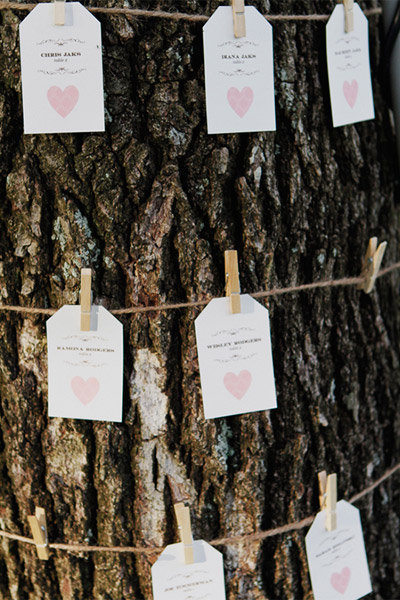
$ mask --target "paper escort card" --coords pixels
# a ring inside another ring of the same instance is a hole
[[[229,298],[221,298],[212,300],[197,318],[195,324],[201,383],[205,418],[213,418],[276,408],[276,398],[268,310],[250,296],[245,294],[240,296],[241,302],[241,312],[237,314],[230,314]]]
[[[152,580],[154,600],[225,600],[225,590],[222,554],[203,540],[193,541],[194,564],[184,564],[183,544],[179,543],[167,546],[152,567]]]
[[[65,7],[65,25],[54,25],[54,3],[41,3],[35,7],[20,25],[20,37],[24,130],[25,134],[47,133],[104,131],[104,109],[101,41],[101,30],[99,21],[78,2],[66,2]]]
[[[354,30],[348,33],[344,32],[344,4],[337,4],[327,24],[326,37],[328,73],[333,124],[335,127],[367,120],[374,119],[374,109],[369,58],[368,21],[358,4],[354,3]]]
[[[312,585],[315,600],[357,600],[372,592],[371,584],[362,531],[359,510],[344,500],[340,500],[336,505],[337,527],[334,531],[327,531],[325,527],[326,513],[322,511],[318,513],[306,537],[306,548]]]
[[[245,7],[246,37],[238,38],[234,36],[232,7],[218,7],[203,28],[205,72],[206,102],[208,133],[226,133],[268,131],[276,129],[275,114],[272,27],[264,17],[253,7]]]
[[[65,305],[46,322],[48,350],[48,416],[57,417],[122,422],[123,349],[122,324],[102,306],[91,306],[91,331],[80,331],[80,306]]]

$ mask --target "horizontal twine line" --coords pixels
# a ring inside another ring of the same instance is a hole
[[[243,543],[250,543],[264,540],[264,539],[293,531],[298,531],[312,524],[315,516],[310,516],[301,520],[268,530],[260,531],[250,534],[245,534],[228,537],[222,537],[207,542],[214,546],[225,546]],[[164,548],[157,546],[152,547],[146,546],[94,546],[79,544],[49,543],[48,548],[56,550],[61,550],[73,552],[105,552],[124,553],[149,554],[158,554],[162,552]],[[400,469],[400,463],[385,472],[380,478],[360,492],[349,499],[349,503],[353,504],[370,493]],[[35,545],[34,539],[0,530],[0,536],[8,539],[30,544]]]
[[[266,298],[284,294],[305,291],[313,289],[356,285],[363,281],[362,276],[350,277],[333,280],[327,280],[283,288],[279,288],[251,293],[249,295],[255,298]],[[219,298],[213,296],[200,301],[143,306],[138,306],[127,308],[115,309],[109,310],[113,314],[118,315],[164,311],[187,308],[194,308],[204,306],[214,299]],[[15,312],[25,314],[52,315],[59,309],[47,308],[24,307],[9,305],[0,305],[0,311]],[[400,268],[400,261],[378,271],[377,278],[381,277],[394,271]]]
[[[205,22],[211,17],[207,15],[198,15],[179,12],[171,12],[160,10],[150,10],[119,7],[105,8],[107,7],[86,7],[91,13],[99,13],[115,15],[119,14],[136,17],[153,18],[161,18],[178,21],[183,20],[194,22]],[[267,14],[263,16],[269,21],[326,21],[330,18],[331,14],[315,14],[303,15],[283,14],[271,15]],[[23,4],[15,2],[0,2],[0,10],[14,10],[29,11],[34,9],[38,5],[34,3]],[[382,8],[378,7],[377,8],[367,9],[363,11],[366,16],[380,15],[382,12]]]

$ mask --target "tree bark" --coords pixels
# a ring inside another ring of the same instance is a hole
[[[112,308],[196,300],[224,293],[223,251],[238,249],[242,291],[248,292],[358,274],[369,236],[388,240],[385,265],[398,260],[399,230],[398,175],[392,121],[378,69],[381,44],[380,17],[370,17],[370,45],[376,117],[373,121],[332,129],[326,67],[324,22],[276,22],[274,26],[277,131],[257,134],[206,135],[201,23],[97,14],[102,26],[107,125],[105,134],[23,135],[18,36],[18,26],[26,12],[0,10],[0,303],[55,308],[78,302],[80,268],[94,269],[94,302]],[[197,540],[248,533],[292,522],[318,512],[317,472],[322,469],[338,473],[339,497],[350,498],[399,460],[399,273],[380,278],[369,297],[354,287],[322,289],[273,297],[269,300],[278,406],[277,410],[204,421],[194,330],[197,308],[124,316],[124,411],[122,424],[47,418],[46,317],[0,312],[0,516],[3,529],[30,536],[27,518],[38,504],[46,509],[50,541],[104,545],[163,545],[177,541],[167,474],[182,482],[189,495],[194,535]],[[38,561],[34,546],[3,539],[0,544],[0,598],[16,600],[151,599],[151,565],[157,555],[52,552],[49,562]],[[302,530],[254,543],[223,546],[227,600],[312,599]],[[359,502],[374,592],[369,598],[387,600],[400,597],[399,479],[397,474]],[[251,3],[264,13],[330,13],[334,1],[255,0]],[[132,0],[131,6],[211,15],[218,0],[161,0],[154,5],[143,0]],[[122,2],[94,0],[84,5],[121,6]],[[364,9],[380,5],[374,0],[360,3]]]

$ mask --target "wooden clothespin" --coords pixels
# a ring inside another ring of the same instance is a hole
[[[229,250],[224,252],[225,264],[226,290],[226,296],[230,298],[230,309],[232,314],[241,313],[240,290],[239,274],[237,252],[236,250]]]
[[[386,250],[387,242],[383,242],[377,247],[378,242],[377,237],[371,237],[368,246],[362,265],[361,276],[364,280],[359,284],[358,288],[363,290],[366,293],[370,293],[374,286],[376,278],[378,274],[385,251]]]
[[[185,490],[183,484],[179,483],[171,476],[167,475],[168,480],[174,505],[174,509],[182,542],[184,546],[184,558],[185,564],[191,564],[194,562],[193,547],[193,540],[191,528],[190,511],[188,507],[184,504],[185,501],[190,499],[190,497]]]
[[[354,0],[343,0],[344,10],[345,21],[344,26],[345,33],[353,32],[354,28],[354,13],[353,15]]]
[[[65,25],[65,0],[54,0],[54,25],[61,26]]]
[[[321,510],[326,510],[326,528],[329,532],[335,530],[337,526],[336,519],[337,486],[337,475],[335,474],[327,475],[326,471],[323,471],[318,474],[320,493],[320,504]]]
[[[28,516],[28,520],[36,546],[38,557],[42,560],[48,560],[49,558],[48,538],[45,512],[45,508],[36,507],[34,516]]]
[[[193,544],[193,540],[191,528],[190,509],[182,502],[178,503],[174,504],[174,508],[179,530],[182,544],[183,542],[184,549],[184,560],[185,564],[190,564],[194,563]]]
[[[81,269],[81,287],[80,298],[81,314],[80,331],[90,331],[91,302],[91,269],[84,268],[86,269]]]
[[[232,7],[233,11],[233,20],[234,34],[235,38],[246,37],[245,7],[244,0],[231,0]]]

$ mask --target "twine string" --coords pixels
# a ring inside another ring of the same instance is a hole
[[[114,15],[123,15],[135,17],[150,18],[159,18],[177,21],[199,22],[204,23],[211,17],[209,15],[195,14],[191,14],[179,12],[172,12],[160,10],[151,10],[122,7],[114,7],[110,8],[104,7],[86,7],[90,12],[95,13]],[[273,15],[265,14],[264,17],[269,21],[326,21],[330,18],[331,14],[311,14],[307,15],[303,14],[298,15],[290,14],[281,14]],[[0,2],[0,10],[32,11],[37,5],[36,3],[27,3],[23,4],[16,2]],[[363,11],[366,16],[373,16],[382,14],[382,8],[378,7],[377,8],[367,9]]]
[[[217,538],[208,542],[210,544],[214,546],[225,546],[246,543],[259,542],[271,537],[287,533],[293,531],[298,531],[312,524],[315,516],[310,516],[298,521],[267,530],[262,530],[252,533],[226,537]],[[103,552],[126,553],[145,554],[152,555],[161,553],[164,548],[157,546],[95,546],[80,544],[49,543],[48,548],[58,550],[73,552]],[[400,462],[393,467],[389,469],[377,480],[357,494],[351,497],[348,501],[352,504],[369,494],[384,482],[393,476],[396,472],[400,470]],[[34,540],[30,538],[2,530],[0,530],[0,536],[12,540],[35,545]]]
[[[352,286],[362,282],[363,278],[359,276],[357,277],[348,277],[335,280],[326,280],[282,288],[277,288],[269,290],[250,293],[249,295],[255,298],[266,298],[279,295],[304,291],[321,288],[325,288],[345,286]],[[177,303],[143,306],[135,306],[127,308],[115,309],[110,310],[111,314],[118,315],[165,311],[188,308],[198,308],[204,306],[217,297],[211,296],[202,300],[190,302]],[[5,311],[25,314],[50,315],[54,314],[59,309],[49,308],[25,307],[10,305],[0,305],[0,312]],[[378,271],[377,278],[384,276],[400,268],[400,261]]]

